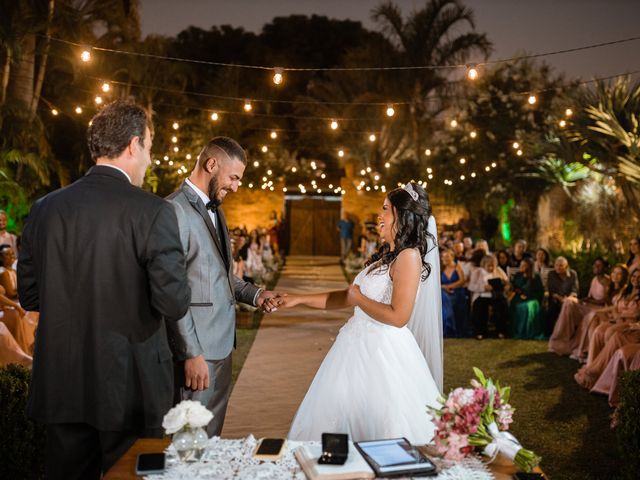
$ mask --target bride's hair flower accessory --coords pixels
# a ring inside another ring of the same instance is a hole
[[[409,193],[413,200],[417,202],[419,197],[418,198],[418,193],[414,190],[411,184],[412,183],[406,183],[403,188],[403,189]]]

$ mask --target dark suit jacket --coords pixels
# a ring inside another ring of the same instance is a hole
[[[163,317],[173,321],[182,317],[188,309],[190,294],[174,210],[169,203],[132,185],[120,171],[106,166],[95,166],[81,179],[38,200],[34,205],[24,228],[18,266],[18,287],[21,304],[25,309],[39,311],[40,317],[36,338],[32,378],[26,412],[41,423],[87,423],[101,430],[115,431],[159,427],[163,416],[172,404],[172,364]]]

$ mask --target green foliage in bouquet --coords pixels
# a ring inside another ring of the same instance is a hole
[[[627,479],[636,479],[640,470],[640,370],[637,370],[623,373],[620,385],[620,391],[619,404],[615,413],[617,439],[620,452],[622,478]]]
[[[19,365],[11,364],[0,368],[0,478],[7,479],[38,479],[44,477],[44,455],[45,435],[44,428],[37,425],[26,417],[25,410],[28,390],[31,374],[28,369]]]

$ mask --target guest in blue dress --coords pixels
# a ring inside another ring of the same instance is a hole
[[[454,253],[450,250],[445,249],[441,253],[441,278],[442,300],[444,336],[451,337],[461,337],[469,335],[468,314],[468,301],[466,289],[463,286],[465,282],[465,277],[462,267],[455,260]]]
[[[534,269],[533,260],[526,257],[521,260],[520,266],[520,270],[515,276],[512,283],[515,294],[510,305],[510,318],[511,334],[513,338],[520,339],[541,339],[545,338],[544,331],[544,326],[541,313],[541,306],[544,295],[544,290],[540,276]]]

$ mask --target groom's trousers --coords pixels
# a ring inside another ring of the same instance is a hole
[[[196,391],[185,387],[185,381],[184,362],[176,362],[174,370],[175,372],[175,403],[185,400],[190,400],[199,401],[215,415],[207,427],[207,432],[210,437],[220,435],[222,431],[228,403],[231,391],[232,365],[232,353],[224,359],[220,360],[206,360],[209,370],[209,386],[206,390]]]

